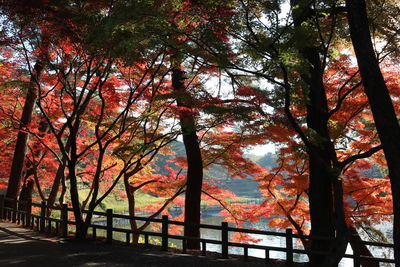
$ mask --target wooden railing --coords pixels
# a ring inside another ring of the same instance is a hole
[[[206,256],[207,244],[216,244],[221,246],[221,256],[228,259],[228,247],[239,247],[243,248],[243,257],[247,261],[249,249],[257,249],[265,251],[265,259],[268,263],[270,259],[270,251],[286,252],[286,261],[289,266],[293,262],[293,254],[322,255],[329,255],[329,252],[319,251],[312,251],[294,247],[293,242],[294,238],[299,239],[324,240],[328,241],[333,239],[304,235],[293,234],[292,229],[288,229],[284,232],[278,232],[259,230],[254,230],[230,227],[227,222],[222,222],[221,225],[212,225],[204,224],[196,225],[203,229],[208,229],[220,231],[221,235],[221,240],[217,240],[202,238],[196,238],[179,235],[173,235],[169,234],[169,226],[173,225],[182,226],[187,225],[183,222],[169,220],[168,216],[163,216],[159,218],[134,217],[126,215],[114,214],[112,209],[109,209],[105,212],[94,211],[93,215],[105,218],[106,225],[101,225],[93,223],[89,225],[92,230],[92,238],[96,239],[98,229],[106,230],[106,243],[112,243],[114,232],[124,233],[126,236],[126,243],[130,244],[132,235],[139,235],[144,237],[144,245],[149,246],[149,237],[160,237],[162,250],[168,250],[169,239],[180,240],[182,243],[182,252],[187,253],[186,244],[188,240],[197,240],[201,245],[201,249],[202,255]],[[64,204],[60,207],[48,207],[44,201],[40,203],[26,203],[16,200],[6,199],[4,195],[0,195],[0,219],[8,220],[12,222],[36,229],[40,232],[54,232],[62,237],[67,237],[69,232],[68,227],[76,222],[68,220],[68,212],[73,212],[72,208],[68,208],[67,204]],[[234,232],[280,237],[285,238],[285,247],[268,246],[255,244],[248,244],[233,242],[229,242],[229,233],[236,233]],[[123,219],[157,223],[161,225],[160,232],[150,231],[143,231],[119,228],[113,226],[114,219]],[[353,259],[353,265],[359,267],[361,260],[386,263],[395,263],[394,259],[362,256],[356,250],[352,255],[346,254],[342,257]],[[356,241],[358,246],[362,244],[370,246],[393,248],[393,244],[363,241]],[[57,210],[61,211],[59,219],[45,216],[48,209]],[[36,215],[31,212],[31,207],[38,207],[40,212]],[[19,210],[17,206],[20,204],[25,204],[27,210]],[[4,205],[6,200],[9,205]]]

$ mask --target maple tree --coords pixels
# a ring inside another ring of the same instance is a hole
[[[42,36],[36,52],[36,64],[31,68],[29,68],[30,76],[29,83],[27,86],[26,98],[23,107],[23,109],[18,127],[19,129],[12,162],[6,196],[12,199],[16,199],[19,191],[22,177],[22,172],[24,165],[28,139],[28,134],[24,129],[31,121],[36,99],[37,99],[38,84],[43,71],[46,58],[49,51],[49,35],[46,30],[42,30]],[[14,13],[14,9],[11,9],[10,13]],[[21,24],[20,27],[24,27]]]
[[[346,79],[353,76],[358,71],[353,67],[344,67],[345,57],[335,61],[328,70],[324,83],[327,89],[327,93],[330,97],[329,106],[332,115],[328,125],[331,138],[336,145],[335,152],[338,159],[338,168],[340,168],[340,178],[343,183],[345,194],[343,200],[349,200],[347,193],[353,191],[359,193],[356,198],[349,197],[357,202],[368,203],[377,203],[376,198],[381,200],[385,208],[381,215],[390,215],[390,208],[387,204],[390,198],[379,198],[380,192],[385,196],[388,191],[387,179],[368,179],[361,174],[365,170],[371,167],[371,162],[358,159],[368,156],[380,149],[376,134],[371,131],[372,120],[366,105],[367,101],[357,81],[350,82]],[[301,234],[308,233],[308,221],[310,220],[308,211],[309,177],[308,157],[304,144],[296,139],[296,132],[287,128],[287,122],[277,119],[273,126],[268,127],[268,133],[272,139],[281,144],[278,165],[268,173],[261,175],[256,178],[260,182],[262,192],[267,200],[258,211],[257,217],[263,214],[278,214],[283,217],[271,218],[270,226],[286,228],[291,225]],[[354,225],[355,221],[366,219],[366,212],[361,216],[354,214],[362,210],[353,209],[354,205],[346,201],[345,206],[345,217],[347,225]],[[305,118],[306,111],[304,106],[292,105],[291,110],[292,114],[296,114],[296,119]],[[311,243],[307,240],[302,240],[305,247],[310,248]],[[372,188],[379,189],[376,193],[368,193]],[[363,207],[364,203],[356,206]],[[358,129],[357,133],[352,129]],[[366,130],[361,130],[362,126]]]
[[[45,80],[38,82],[40,97],[38,102],[40,110],[50,128],[51,132],[58,142],[58,150],[46,143],[40,135],[35,134],[52,153],[60,163],[49,202],[54,202],[60,179],[64,173],[64,168],[68,166],[68,179],[70,183],[70,194],[73,205],[75,217],[77,221],[77,236],[82,238],[85,234],[91,215],[87,216],[84,224],[80,209],[77,188],[77,178],[76,167],[88,164],[80,161],[82,156],[88,160],[97,157],[97,166],[92,166],[92,182],[91,200],[88,207],[91,212],[99,202],[96,203],[100,177],[104,176],[109,167],[102,169],[103,163],[109,156],[106,152],[109,144],[116,139],[133,124],[126,121],[131,106],[135,100],[139,99],[154,80],[154,76],[145,69],[142,78],[134,77],[139,84],[131,88],[131,94],[125,92],[118,96],[115,91],[114,86],[118,86],[118,80],[108,81],[108,77],[112,63],[104,58],[86,55],[76,43],[65,41],[52,42],[52,53],[46,63],[51,67]],[[121,121],[124,120],[122,129],[109,140],[107,134],[114,131],[117,122]],[[87,137],[81,144],[89,143],[88,147],[83,148],[83,152],[79,155],[77,141],[81,137]],[[120,107],[118,101],[126,100],[127,105],[120,114],[111,111]],[[144,81],[146,74],[151,82],[143,85],[139,82]],[[61,105],[57,109],[54,105],[57,98],[61,100]],[[101,113],[97,121],[90,117],[97,113]],[[25,133],[29,131],[35,133],[33,124],[33,129],[24,129]],[[37,187],[41,193],[40,184],[35,178]],[[96,144],[100,148],[96,151],[92,149]],[[94,132],[96,136],[88,135],[90,131]],[[103,148],[101,140],[106,140]],[[89,124],[95,127],[90,130]],[[32,106],[35,100],[29,102]],[[99,108],[94,108],[95,102]],[[87,109],[91,101],[91,108]],[[154,60],[158,59],[157,54]],[[142,145],[147,146],[148,142]],[[25,50],[26,54],[30,52]]]
[[[337,226],[343,225],[343,220],[335,223],[334,218],[340,218],[341,210],[340,212],[341,197],[336,195],[339,200],[335,204],[337,216],[333,215],[334,202],[333,191],[335,172],[333,164],[338,160],[332,155],[333,145],[330,139],[327,126],[328,118],[327,101],[324,87],[322,80],[324,62],[320,62],[319,52],[315,46],[309,46],[296,36],[294,42],[294,46],[291,51],[294,57],[298,57],[299,64],[279,60],[281,48],[272,43],[268,47],[264,43],[266,37],[261,37],[262,31],[255,28],[249,14],[254,6],[242,4],[245,9],[244,13],[248,36],[241,37],[239,33],[237,38],[244,40],[244,43],[257,53],[266,58],[270,57],[278,61],[272,67],[272,77],[264,71],[258,71],[257,74],[279,86],[283,89],[284,105],[283,110],[291,127],[295,130],[302,141],[308,154],[309,168],[309,197],[312,231],[312,235],[331,237],[335,236],[334,222]],[[294,31],[302,31],[306,39],[312,37],[312,31],[302,26],[309,22],[311,13],[308,6],[298,2],[292,2],[293,11],[292,16]],[[309,130],[307,134],[304,129],[304,122],[300,123],[291,110],[291,99],[295,88],[299,87],[301,79],[306,85],[301,90],[307,94],[303,97],[309,101],[305,103],[306,109],[306,119],[305,124]],[[333,247],[327,241],[313,241],[313,248],[329,250]],[[280,25],[272,24],[272,35],[275,31],[274,27],[279,29]],[[258,13],[255,13],[252,18],[257,24]],[[271,14],[276,8],[279,12],[279,7],[271,6]],[[279,75],[278,80],[273,76],[278,71]],[[244,70],[240,66],[236,69]],[[317,263],[323,259],[316,259]],[[277,36],[268,38],[281,38]],[[247,68],[243,71],[251,71]]]
[[[0,46],[1,120],[0,124],[2,177],[9,176],[9,182],[1,180],[1,187],[7,187],[7,197],[29,200],[33,192],[52,206],[58,197],[60,204],[70,198],[77,223],[76,238],[85,238],[94,210],[112,192],[116,192],[128,202],[130,216],[135,216],[137,211],[135,194],[139,191],[159,196],[161,200],[139,208],[148,212],[151,218],[167,213],[171,205],[181,206],[186,211],[177,218],[186,222],[184,236],[199,237],[200,203],[223,206],[223,217],[240,225],[267,215],[270,227],[279,228],[294,227],[297,233],[335,238],[331,241],[301,239],[305,249],[329,251],[334,257],[310,256],[311,264],[336,265],[342,257],[348,242],[354,243],[349,235],[356,235],[360,225],[387,219],[392,213],[391,196],[396,211],[396,164],[388,160],[400,150],[383,136],[396,137],[396,131],[378,122],[383,116],[378,113],[393,103],[393,108],[383,114],[392,114],[393,129],[397,127],[398,91],[397,53],[393,25],[386,27],[379,17],[371,22],[352,17],[356,14],[351,5],[364,1],[347,1],[351,36],[347,36],[347,26],[343,3],[334,1],[291,1],[288,12],[280,1],[121,1],[37,1],[5,2],[2,12],[13,21]],[[260,206],[230,203],[238,198],[214,182],[203,180],[203,172],[214,165],[223,166],[233,178],[245,178],[252,176],[259,182],[264,201]],[[278,145],[278,165],[268,172],[244,157],[242,149],[267,142]],[[374,24],[382,36],[390,40],[383,50],[390,49],[391,53],[374,57],[370,36],[357,36],[351,23],[363,21],[364,30]],[[173,154],[170,145],[181,134],[187,157],[175,157],[162,173],[156,162],[159,155]],[[387,87],[386,104],[373,102],[384,98],[373,95],[368,79],[378,74],[381,87]],[[390,182],[386,177],[371,177],[364,171],[376,165],[386,168],[381,148],[388,161]],[[346,46],[352,36],[359,65],[359,70]],[[133,218],[130,222],[132,230],[144,230],[148,223],[139,226]],[[389,5],[380,7],[386,12],[397,14],[390,0]],[[368,43],[369,55],[360,55],[360,46]],[[239,235],[233,238],[242,241],[256,241],[247,236]],[[228,81],[230,88],[221,93],[222,79]],[[372,74],[365,74],[370,62],[375,62]],[[199,242],[188,242],[188,248],[199,248]],[[81,189],[86,189],[89,194],[82,200]],[[360,254],[370,255],[366,246]],[[395,242],[399,230],[394,227]],[[394,225],[398,223],[396,212]]]
[[[280,9],[279,5],[269,5],[263,6],[251,1],[243,2],[243,16],[238,22],[245,22],[238,32],[232,32],[232,36],[242,42],[242,52],[252,55],[254,61],[253,68],[243,67],[249,64],[249,60],[245,58],[239,58],[236,64],[227,65],[236,71],[250,73],[276,85],[276,90],[281,100],[277,105],[286,116],[288,120],[283,120],[286,127],[289,125],[301,141],[302,145],[297,145],[290,149],[306,151],[308,167],[303,164],[286,162],[281,166],[283,172],[287,169],[293,171],[293,177],[309,177],[309,187],[306,191],[309,198],[312,230],[312,234],[337,237],[333,243],[315,241],[311,243],[314,248],[325,249],[329,251],[336,250],[336,259],[332,258],[315,257],[316,263],[326,260],[339,261],[344,252],[347,242],[348,231],[343,204],[342,188],[341,183],[338,179],[345,165],[358,158],[367,157],[380,149],[379,145],[375,147],[366,147],[357,155],[353,155],[342,162],[335,150],[338,145],[335,140],[329,128],[335,125],[338,131],[347,124],[333,122],[331,117],[341,109],[343,101],[359,86],[351,77],[350,82],[355,87],[345,92],[349,82],[345,81],[339,92],[336,107],[328,106],[327,88],[322,79],[327,66],[336,56],[332,51],[338,51],[332,45],[336,43],[337,38],[335,34],[340,17],[340,6],[332,6],[328,3],[318,3],[292,2],[292,13],[288,14],[288,23],[281,26],[278,22],[283,21],[279,16]],[[295,206],[303,203],[301,196],[304,192],[300,191],[297,196],[285,200],[281,198],[278,204],[279,209],[283,209],[281,204],[285,202],[289,205],[284,211],[289,220],[281,220],[282,225],[287,225],[290,221],[297,230],[302,225],[307,217],[301,216],[297,222],[293,221],[293,217],[289,216]],[[306,107],[303,115],[293,108],[299,105]],[[354,117],[366,107],[365,101],[354,113]],[[270,192],[266,195],[277,201],[277,195]],[[282,175],[277,183],[282,187]],[[282,123],[282,118],[277,114],[278,122]],[[277,140],[285,139],[283,133]],[[327,12],[317,17],[318,12]],[[297,180],[293,185],[302,185]],[[271,19],[267,23],[261,19]],[[321,194],[324,187],[327,191]],[[282,198],[288,198],[283,193]],[[297,138],[291,135],[292,140]],[[342,145],[347,146],[347,141]]]
[[[400,143],[398,139],[400,132],[400,128],[389,92],[380,69],[378,60],[375,54],[369,29],[368,18],[365,1],[362,0],[358,1],[346,1],[350,33],[364,87],[367,95],[376,126],[383,148],[389,171],[389,177],[390,177],[393,201],[393,213],[394,217],[393,228],[393,234],[396,265],[400,265],[400,193],[399,189],[400,185],[400,162],[398,162],[400,150]]]
[[[178,5],[173,5],[168,7],[167,11],[171,16],[168,21],[173,25],[171,31],[167,38],[171,40],[169,44],[171,52],[170,63],[172,72],[171,77],[173,92],[178,108],[178,113],[187,160],[187,180],[186,178],[184,222],[186,223],[184,231],[184,236],[200,237],[200,228],[195,225],[200,225],[200,210],[203,181],[203,160],[197,133],[196,108],[196,104],[190,90],[184,81],[186,80],[184,68],[185,63],[185,58],[184,53],[192,53],[196,57],[205,57],[201,50],[196,50],[196,46],[200,42],[210,41],[213,37],[217,40],[225,41],[218,26],[219,20],[224,19],[221,12],[225,9],[230,9],[224,2],[218,3],[200,3],[196,1],[184,1]],[[196,60],[192,64],[192,73],[196,67],[196,72],[188,83],[189,85],[192,83],[196,84],[196,76],[207,70],[202,65],[196,66]],[[188,241],[188,248],[195,249],[200,249],[200,243],[195,241]],[[208,32],[204,33],[206,21],[214,20],[213,28],[206,26]],[[185,45],[195,38],[196,38],[194,45]],[[214,45],[209,42],[206,45]]]
[[[99,180],[113,166],[102,169],[103,162],[107,156],[105,152],[110,140],[122,137],[118,134],[111,138],[100,131],[109,132],[115,121],[108,128],[102,129],[104,119],[114,113],[111,108],[115,109],[119,105],[109,102],[118,100],[113,92],[115,86],[107,81],[112,64],[103,58],[84,54],[83,50],[73,41],[64,41],[53,42],[53,54],[48,63],[53,68],[48,72],[56,72],[47,77],[40,89],[43,96],[38,103],[40,111],[45,118],[53,136],[57,139],[58,148],[51,148],[51,144],[45,144],[45,139],[36,133],[36,137],[49,149],[59,162],[49,199],[50,203],[53,203],[61,180],[65,180],[64,169],[68,168],[68,179],[70,183],[70,194],[77,223],[77,237],[82,238],[85,234],[91,218],[91,213],[96,205],[107,195],[105,194],[97,200]],[[118,147],[119,154],[128,149],[132,155],[124,163],[124,167],[107,192],[110,192],[117,182],[119,178],[123,175],[128,196],[132,196],[129,178],[142,169],[148,163],[142,164],[147,153],[142,153],[138,158],[133,150],[134,147],[128,147],[125,142],[123,146]],[[88,198],[80,206],[77,188],[77,176],[91,184]],[[120,133],[126,131],[130,133],[130,140],[137,142],[138,137],[134,135],[136,127],[120,130]],[[154,140],[147,140],[148,136],[144,136],[143,146],[147,146],[155,140],[159,141],[159,135],[153,135]],[[89,212],[84,221],[82,216],[81,211],[89,202]],[[97,167],[83,162],[97,157]],[[59,108],[52,106],[58,96],[62,100],[62,104]],[[95,138],[88,134],[94,130],[89,130],[90,122],[95,125]],[[37,187],[42,199],[46,199],[40,187],[40,182],[35,179]],[[100,113],[97,123],[92,117],[91,112]],[[85,170],[77,174],[77,168],[86,164]],[[147,87],[139,87],[130,90],[140,89],[142,94]],[[91,181],[86,178],[87,174],[93,174]],[[42,163],[41,169],[51,170]],[[100,146],[98,151],[91,149],[96,145]],[[89,108],[95,104],[100,105],[100,108]],[[141,122],[150,124],[148,117]],[[102,146],[102,139],[107,139],[104,146]],[[101,104],[96,100],[97,94],[100,98]],[[124,116],[114,114],[117,119]],[[138,64],[133,69],[141,69]],[[111,94],[110,98],[105,98],[106,94]],[[62,195],[66,193],[64,184]],[[130,205],[135,201],[130,197]],[[78,141],[84,137],[87,141]],[[156,151],[166,144],[164,144],[153,151]],[[144,77],[135,79],[142,81]],[[128,105],[132,105],[128,97]],[[156,122],[160,122],[162,118],[158,118]],[[155,92],[150,95],[155,98]],[[154,83],[154,76],[150,80]],[[36,173],[35,178],[41,176]],[[138,97],[132,94],[129,97]],[[127,107],[122,113],[128,111]],[[89,144],[85,149],[84,144]],[[158,59],[157,55],[153,63]],[[146,76],[147,71],[143,70]],[[160,87],[162,82],[156,87]],[[79,149],[84,150],[79,153]],[[131,166],[136,166],[131,170]],[[201,189],[197,192],[201,194]]]

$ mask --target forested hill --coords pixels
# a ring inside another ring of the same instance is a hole
[[[204,180],[211,180],[217,182],[220,186],[233,192],[239,196],[252,198],[253,197],[259,197],[260,193],[258,187],[258,183],[252,180],[250,176],[244,179],[236,178],[231,177],[226,169],[219,165],[214,165],[204,171]],[[185,157],[185,151],[183,143],[179,141],[175,141],[171,145],[170,149],[176,153],[175,155],[159,155],[155,163],[157,172],[164,174],[168,174],[164,166],[166,165],[172,168],[177,168],[173,161],[177,157]],[[245,157],[265,168],[269,170],[275,166],[276,166],[277,156],[271,152],[267,152],[265,155],[245,154]],[[385,171],[376,164],[372,168],[363,170],[363,176],[374,178],[381,178],[385,176]]]
[[[214,165],[204,171],[204,179],[214,181],[218,183],[223,188],[228,189],[233,192],[239,196],[248,197],[259,197],[258,182],[252,181],[252,177],[248,177],[244,179],[237,178],[233,178],[229,175],[228,171],[219,165]],[[160,155],[156,161],[156,168],[159,173],[166,174],[165,165],[166,165],[172,168],[177,168],[173,162],[175,157],[185,157],[185,153],[184,146],[182,142],[177,141],[172,143],[171,148],[176,154],[174,155]],[[276,162],[276,156],[269,152],[262,156],[251,154],[246,154],[245,157],[250,159],[254,162],[265,168],[270,169],[275,166]]]

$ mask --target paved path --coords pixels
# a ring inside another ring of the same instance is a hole
[[[194,266],[204,267],[221,266],[237,267],[252,266],[286,266],[275,264],[267,265],[262,261],[251,261],[247,262],[237,259],[231,259],[225,260],[213,258],[164,252],[154,249],[145,249],[140,247],[116,245],[106,245],[102,243],[66,241],[68,242],[63,242],[56,238],[48,237],[39,234],[23,227],[0,221],[0,266],[74,266],[117,266],[160,267],[169,266],[173,267]]]

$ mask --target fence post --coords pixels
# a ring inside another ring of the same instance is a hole
[[[4,212],[4,200],[5,196],[4,195],[0,195],[0,220],[4,219],[3,218]]]
[[[95,240],[96,240],[97,236],[97,232],[96,228],[97,230],[96,226],[93,226],[92,229],[92,239]]]
[[[30,227],[31,221],[32,205],[32,201],[31,199],[27,201],[26,205],[25,224],[26,227]]]
[[[60,216],[61,216],[61,235],[64,239],[65,238],[68,236],[68,205],[66,204],[62,204],[61,212]]]
[[[50,234],[52,233],[52,222],[49,218],[48,222],[48,226],[47,233]]]
[[[21,223],[21,211],[18,206],[16,213],[16,218],[17,216],[16,221],[18,225]]]
[[[352,236],[353,240],[353,266],[356,267],[360,267],[360,244],[358,238],[355,238],[355,236]]]
[[[167,251],[168,249],[168,217],[167,215],[163,215],[162,218],[162,250]]]
[[[265,259],[266,263],[269,263],[270,260],[269,249],[265,249]]]
[[[286,260],[289,265],[293,264],[293,244],[292,229],[286,229],[286,250],[287,248],[286,256]]]
[[[107,215],[107,231],[106,242],[107,244],[111,244],[112,243],[113,235],[113,209],[107,209],[106,213]]]
[[[244,252],[244,260],[247,261],[248,261],[248,248],[246,245],[244,248],[243,246]]]
[[[39,230],[40,232],[44,232],[45,230],[45,224],[46,208],[46,202],[44,201],[41,202],[40,219],[40,225]]]
[[[13,201],[13,208],[11,217],[12,223],[16,223],[17,211],[17,201],[15,198]]]
[[[226,222],[222,222],[221,225],[221,237],[222,245],[221,243],[222,249],[221,247],[222,253],[222,258],[227,259],[228,257],[228,223]]]
[[[202,243],[202,256],[206,256],[206,243],[204,240]]]
[[[187,240],[186,239],[182,239],[182,253],[185,254],[187,253]]]

